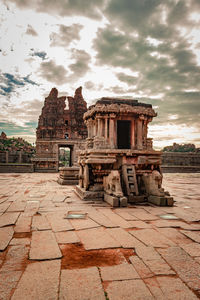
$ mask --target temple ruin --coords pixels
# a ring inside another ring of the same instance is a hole
[[[38,123],[36,134],[36,157],[32,159],[35,171],[40,172],[58,171],[59,167],[59,159],[60,149],[67,148],[70,154],[69,161],[69,166],[77,166],[78,152],[80,149],[84,149],[84,145],[87,134],[87,129],[83,119],[83,115],[87,110],[87,105],[82,96],[82,87],[79,87],[75,92],[74,97],[67,97],[68,100],[68,109],[65,109],[66,105],[65,101],[66,97],[58,97],[58,92],[56,88],[52,89],[48,97],[46,97]]]
[[[148,202],[162,206],[166,205],[170,206],[173,205],[173,199],[161,186],[162,182],[161,161],[161,152],[153,150],[152,143],[152,139],[147,137],[148,129],[148,123],[157,115],[150,104],[141,103],[136,100],[108,98],[103,98],[90,107],[83,117],[88,130],[88,136],[86,140],[86,148],[80,152],[79,157],[80,172],[79,173],[79,184],[76,188],[76,192],[82,199],[89,200],[103,200],[115,207],[120,206],[127,206],[128,203],[135,203]]]

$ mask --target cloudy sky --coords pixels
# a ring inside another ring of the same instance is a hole
[[[199,120],[200,116],[200,0],[32,0],[0,0],[0,108],[0,128],[9,136],[20,136],[35,143],[35,130],[44,100],[53,86],[58,88],[59,95],[73,96],[75,90],[78,86],[83,86],[83,95],[89,106],[95,100],[104,96],[121,96],[130,97],[146,103],[151,103],[158,114],[149,127],[149,135],[154,138],[154,148],[161,148],[174,142],[181,143],[193,142],[200,148]]]

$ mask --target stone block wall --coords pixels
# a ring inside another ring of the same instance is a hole
[[[0,163],[31,163],[31,159],[32,155],[21,151],[15,151],[11,152],[7,151],[1,151],[0,154]]]
[[[200,166],[200,153],[184,152],[186,153],[178,152],[163,152],[162,157],[162,165],[186,166]]]

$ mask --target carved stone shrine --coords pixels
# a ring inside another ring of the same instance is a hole
[[[152,143],[152,139],[147,137],[148,129],[148,123],[157,115],[150,104],[141,103],[136,100],[127,99],[103,98],[90,107],[83,117],[88,130],[88,137],[86,140],[86,149],[79,152],[79,163],[80,167],[79,176],[79,184],[76,188],[76,192],[82,199],[89,200],[103,200],[114,206],[127,206],[128,203],[149,202],[157,205],[166,206],[164,205],[173,206],[173,199],[162,187],[161,156],[162,152],[153,150]]]
[[[56,88],[52,89],[48,97],[46,97],[38,123],[36,134],[36,157],[32,159],[35,171],[47,172],[58,171],[59,167],[59,148],[68,148],[70,152],[69,166],[77,165],[78,153],[79,149],[84,149],[85,138],[87,137],[87,129],[83,119],[83,115],[87,110],[87,105],[82,96],[82,87],[79,87],[75,92],[74,97],[68,97],[68,109],[65,109],[66,105],[65,101],[67,97],[58,97],[58,92]]]

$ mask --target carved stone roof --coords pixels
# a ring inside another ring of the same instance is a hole
[[[157,114],[153,109],[151,104],[147,104],[138,102],[138,100],[130,99],[125,99],[105,98],[101,98],[103,99],[97,101],[95,105],[89,107],[88,111],[84,114],[84,120],[85,120],[97,114],[103,114],[101,115],[107,114],[114,113],[118,115],[121,114],[125,114],[144,115],[149,117],[153,117],[157,116]]]

